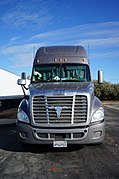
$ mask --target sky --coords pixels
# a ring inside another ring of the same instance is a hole
[[[104,76],[104,80],[113,83],[119,83],[119,0],[81,0],[23,0],[0,0],[0,68],[7,70],[11,72],[19,75],[23,72],[26,72],[29,76],[31,74],[33,61],[36,52],[38,48],[43,46],[60,45],[81,45],[85,48],[89,55],[92,77],[93,80],[97,79],[97,71],[102,69]]]

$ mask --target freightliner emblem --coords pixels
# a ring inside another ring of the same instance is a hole
[[[64,106],[52,106],[47,108],[51,109],[55,109],[56,113],[58,118],[60,118],[61,113],[62,109],[66,108],[64,109],[70,108],[72,107]]]

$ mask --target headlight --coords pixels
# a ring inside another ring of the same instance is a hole
[[[19,107],[17,115],[18,120],[24,122],[29,123],[29,118],[25,112],[21,109]]]
[[[98,122],[104,119],[104,110],[101,106],[92,116],[92,121],[90,122]]]

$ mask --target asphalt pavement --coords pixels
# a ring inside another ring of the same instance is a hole
[[[61,149],[55,149],[51,146],[46,145],[44,146],[36,145],[38,146],[30,145],[26,147],[19,143],[17,136],[15,121],[16,121],[14,116],[12,119],[2,118],[0,120],[0,175],[0,179],[50,179],[74,179],[118,179],[119,177],[119,109],[112,108],[106,105],[105,107],[106,129],[106,136],[104,141],[102,145],[69,146],[65,149],[59,148]]]

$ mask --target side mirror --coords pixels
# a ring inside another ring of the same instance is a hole
[[[21,75],[21,79],[18,79],[17,82],[18,85],[21,85],[24,95],[24,98],[27,99],[28,99],[28,96],[26,95],[26,91],[24,91],[29,89],[25,86],[26,84],[26,73],[24,71]]]
[[[103,83],[103,72],[100,70],[98,70],[98,83],[101,84]]]
[[[24,71],[21,75],[21,79],[18,79],[17,82],[18,85],[26,85],[26,73]]]
[[[26,80],[24,79],[18,79],[17,82],[18,85],[26,85]]]

